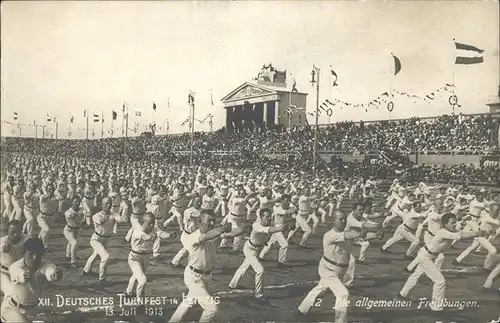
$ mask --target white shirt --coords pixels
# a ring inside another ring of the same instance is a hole
[[[152,252],[153,247],[153,243],[156,237],[155,231],[153,231],[149,234],[145,233],[142,229],[136,229],[135,231],[134,229],[131,239],[131,250],[137,253],[148,253]]]
[[[435,236],[438,231],[442,228],[442,224],[441,219],[443,215],[444,214],[437,213],[435,209],[431,208],[428,212],[426,221],[427,221],[428,230],[431,234]]]
[[[484,210],[483,210],[480,215],[480,219],[479,221],[480,225],[480,229],[489,233],[491,233],[495,231],[500,225],[500,221],[499,220],[492,217],[488,211]]]
[[[429,251],[436,255],[440,253],[450,246],[454,240],[458,240],[462,237],[459,232],[451,232],[443,228],[435,233],[435,237],[432,239],[427,247]]]
[[[469,206],[469,214],[470,214],[475,217],[479,217],[481,213],[485,208],[486,207],[484,202],[480,202],[476,200],[478,199],[473,199],[475,200],[472,200]]]
[[[72,208],[69,208],[64,214],[66,220],[67,226],[71,229],[75,229],[81,227],[83,220],[84,215],[83,214],[82,210],[76,211]]]
[[[338,232],[333,229],[325,233],[323,237],[323,254],[326,258],[339,264],[348,264],[350,257],[350,251],[345,239],[344,232]]]
[[[90,240],[98,240],[111,237],[113,229],[115,222],[121,222],[121,216],[114,214],[109,214],[107,215],[102,213],[102,211],[97,213],[92,217],[95,229],[95,231]]]
[[[275,206],[273,209],[273,214],[274,222],[277,224],[283,224],[292,217],[292,215],[296,213],[296,210],[294,206],[290,205],[288,209],[284,209],[280,204],[279,206]]]
[[[217,238],[203,242],[200,242],[199,239],[202,234],[199,229],[194,232],[188,235],[184,239],[184,246],[189,253],[189,259],[188,266],[191,266],[198,270],[200,270],[207,273],[212,271],[215,265],[216,252],[221,239]]]
[[[346,221],[346,226],[344,230],[347,231],[349,231],[353,229],[353,228],[358,229],[362,229],[363,227],[363,218],[360,219],[362,220],[357,220],[353,213],[352,212],[347,216]]]
[[[201,211],[202,210],[191,207],[192,208],[189,208],[184,211],[183,222],[184,228],[188,233],[195,229],[194,228],[195,224],[194,219],[199,217]]]
[[[261,223],[257,221],[252,224],[252,231],[251,231],[249,240],[253,245],[258,247],[262,247],[269,241],[270,235],[269,233],[270,227],[266,227],[261,224]]]
[[[202,198],[202,208],[205,209],[212,210],[212,212],[216,208],[218,203],[218,199],[214,196],[208,196],[206,193]]]
[[[406,213],[402,213],[403,215],[404,225],[409,228],[413,230],[417,229],[417,227],[421,220],[423,218],[426,216],[426,212],[418,213],[413,210],[410,212]]]

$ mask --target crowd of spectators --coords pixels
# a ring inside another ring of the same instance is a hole
[[[498,144],[498,125],[500,121],[500,115],[460,116],[444,116],[424,121],[416,118],[393,121],[366,123],[343,122],[320,128],[318,132],[318,151],[341,152],[347,154],[358,154],[375,151],[381,152],[384,157],[374,164],[369,164],[353,161],[325,162],[318,155],[316,168],[349,176],[354,173],[383,178],[403,175],[412,178],[431,177],[438,181],[480,181],[500,183],[498,170],[482,170],[470,165],[444,166],[413,166],[408,157],[409,152],[418,151],[424,154],[439,151],[476,154],[488,152]],[[24,138],[3,138],[1,147],[2,153],[9,152],[34,153],[42,155],[55,155],[93,158],[123,158],[125,151],[129,160],[140,160],[146,158],[158,158],[172,163],[189,164],[190,160],[189,152],[192,140],[194,153],[194,164],[211,165],[215,167],[230,167],[260,170],[264,168],[285,171],[301,171],[310,172],[313,168],[313,157],[314,129],[310,127],[288,129],[275,129],[227,134],[223,129],[210,133],[195,133],[193,138],[188,134],[149,137],[111,138],[92,140],[60,140]],[[263,154],[286,153],[286,159],[267,159]]]

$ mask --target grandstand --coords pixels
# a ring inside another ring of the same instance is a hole
[[[415,167],[421,171],[423,177],[435,174],[435,168],[427,165],[441,165],[445,170],[438,180],[445,181],[447,175],[453,180],[466,180],[483,172],[486,176],[479,176],[481,182],[498,183],[498,163],[499,159],[498,146],[498,132],[500,121],[500,113],[445,116],[430,118],[421,118],[352,122],[342,122],[329,125],[321,125],[318,132],[319,162],[317,169],[345,171],[350,166],[364,164],[365,176],[376,174],[388,178],[394,177],[394,170]],[[312,169],[312,144],[314,136],[313,127],[293,127],[287,130],[276,128],[259,131],[246,131],[227,134],[223,128],[211,133],[195,132],[193,145],[194,163],[210,160],[215,165],[221,164],[221,155],[224,164],[237,167],[255,168],[258,163],[253,163],[258,159],[265,159],[267,164],[282,170],[288,169],[306,171]],[[77,157],[108,158],[123,156],[127,145],[127,157],[131,159],[144,157],[155,158],[168,156],[173,163],[190,162],[187,158],[190,153],[190,135],[184,134],[147,137],[97,139],[93,140],[43,139],[10,137],[2,138],[1,153],[24,153],[45,155],[62,154]]]

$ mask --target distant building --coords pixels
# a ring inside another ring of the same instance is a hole
[[[230,132],[263,127],[268,127],[274,125],[280,125],[285,127],[302,126],[307,123],[306,114],[307,93],[298,92],[295,86],[295,82],[291,79],[287,84],[286,71],[278,71],[270,64],[267,66],[263,66],[257,77],[253,80],[243,83],[221,99],[226,111],[226,129]]]

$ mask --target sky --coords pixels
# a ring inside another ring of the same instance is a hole
[[[46,122],[47,114],[58,118],[58,138],[85,138],[86,119],[83,111],[89,111],[89,138],[101,138],[101,123],[93,123],[93,113],[104,115],[104,137],[110,136],[112,110],[118,112],[118,119],[113,123],[114,137],[121,135],[122,119],[122,104],[126,104],[130,115],[129,127],[140,124],[138,132],[129,131],[129,136],[138,135],[153,119],[161,129],[156,132],[164,135],[167,119],[170,125],[169,133],[187,132],[189,127],[180,125],[189,115],[187,97],[190,90],[195,93],[196,117],[202,120],[209,112],[214,115],[214,130],[224,126],[225,114],[220,99],[240,85],[256,76],[262,65],[270,63],[277,68],[292,73],[299,91],[308,93],[307,111],[315,110],[316,93],[310,82],[313,63],[321,69],[320,99],[333,98],[354,103],[366,103],[392,88],[404,92],[424,95],[454,81],[456,94],[461,106],[456,112],[469,113],[486,112],[489,97],[497,94],[500,83],[499,48],[499,1],[374,1],[370,2],[310,1],[239,2],[233,1],[171,2],[85,2],[3,1],[1,5],[1,135],[27,137],[42,136],[42,127],[33,127],[33,123],[45,126],[46,137],[55,137],[55,124]],[[319,123],[442,115],[452,112],[446,96],[438,97],[429,104],[396,95],[394,109],[390,115],[385,106],[365,110],[360,108],[336,109],[333,117],[321,116]],[[455,49],[453,39],[484,49],[484,64],[454,66]],[[392,52],[401,60],[402,70],[395,76]],[[338,75],[338,86],[330,87],[330,65]],[[196,124],[196,130],[209,131],[209,124]],[[157,106],[157,112],[152,112],[153,101]],[[18,113],[18,121],[13,120],[14,111]],[[135,111],[141,111],[141,117],[135,117]],[[70,116],[75,119],[70,127]]]

